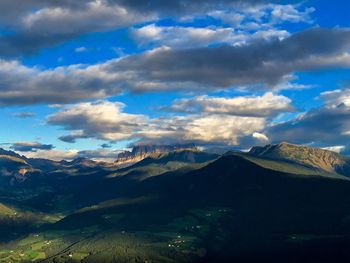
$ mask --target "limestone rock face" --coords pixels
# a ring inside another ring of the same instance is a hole
[[[118,159],[113,163],[116,165],[122,167],[126,167],[136,163],[148,157],[152,157],[157,158],[163,154],[165,153],[182,150],[196,150],[196,147],[193,145],[139,145],[134,147],[133,147],[132,151],[127,151],[123,152],[118,155]]]
[[[335,152],[328,150],[316,148],[312,148],[305,146],[301,145],[297,145],[284,142],[276,145],[269,145],[261,147],[260,146],[254,147],[250,150],[249,154],[255,156],[262,157],[270,159],[277,159],[295,162],[301,164],[314,167],[330,172],[335,172],[343,175],[350,176],[350,160],[346,157],[339,154]]]

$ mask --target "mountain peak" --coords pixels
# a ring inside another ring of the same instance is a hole
[[[6,150],[2,148],[0,148],[0,158],[3,159],[9,160],[15,162],[26,164],[27,164],[27,158],[24,156],[22,156],[13,151]]]
[[[0,155],[12,156],[15,157],[19,158],[23,158],[24,157],[20,155],[13,151],[2,149],[4,148],[0,148]]]
[[[335,152],[328,150],[316,148],[311,148],[304,145],[291,144],[286,142],[282,142],[276,145],[257,146],[252,148],[249,152],[250,155],[271,159],[277,159],[295,162],[301,164],[321,169],[330,172],[337,172],[342,174],[347,173],[350,171],[350,167],[349,160],[345,157]]]
[[[70,162],[70,164],[75,165],[89,166],[93,166],[96,165],[96,162],[92,160],[85,157],[79,157],[77,158],[76,158]]]
[[[136,154],[158,153],[162,153],[171,152],[176,150],[187,149],[194,149],[196,148],[195,145],[191,144],[185,145],[138,145],[134,146],[131,153],[135,155]]]
[[[115,162],[115,164],[121,167],[124,167],[132,165],[148,157],[158,157],[163,154],[177,151],[186,150],[199,150],[193,144],[189,144],[187,145],[137,145],[133,147],[132,151],[125,151],[119,154],[117,159]]]
[[[132,151],[125,151],[121,153],[118,155],[118,159],[123,158],[131,158],[139,156],[146,156],[152,154],[162,153],[166,153],[179,150],[184,150],[197,149],[194,145],[190,144],[192,145],[137,145],[133,147]]]
[[[281,142],[276,146],[283,147],[305,147],[307,146],[294,144],[287,142],[283,141]]]

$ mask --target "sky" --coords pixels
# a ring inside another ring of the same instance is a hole
[[[349,4],[344,0],[269,1],[265,0],[167,0],[59,0],[55,1],[33,0],[2,0],[0,6],[0,147],[18,152],[30,157],[50,158],[55,160],[85,157],[96,159],[114,159],[120,151],[139,144],[166,145],[194,144],[201,147],[246,150],[253,146],[287,142],[325,148],[346,154],[350,153],[350,23],[348,17]]]

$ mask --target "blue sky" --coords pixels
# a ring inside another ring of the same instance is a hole
[[[28,156],[67,159],[83,156],[87,152],[96,159],[115,158],[119,151],[135,144],[182,144],[193,143],[200,146],[246,149],[252,146],[286,141],[331,149],[348,153],[350,130],[350,80],[349,76],[350,58],[350,31],[346,1],[337,0],[277,1],[251,0],[242,2],[237,0],[205,1],[200,4],[188,0],[160,2],[156,0],[126,1],[93,0],[85,1],[58,1],[54,2],[31,0],[26,2],[5,0],[0,3],[0,87],[0,128],[1,147],[18,151]]]

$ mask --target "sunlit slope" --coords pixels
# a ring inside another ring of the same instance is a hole
[[[333,171],[329,171],[321,169],[321,168],[309,165],[303,164],[299,162],[292,162],[288,160],[280,159],[275,159],[263,157],[259,157],[249,154],[233,152],[230,152],[225,155],[235,155],[240,156],[245,159],[250,161],[264,168],[287,173],[292,175],[299,176],[319,176],[331,178],[336,178],[346,180],[348,180],[348,178]]]
[[[296,145],[287,143],[281,143],[277,145],[269,145],[262,147],[253,147],[249,153],[249,154],[253,156],[275,160],[283,160],[293,162],[307,166],[316,168],[321,169],[327,172],[332,173],[338,173],[346,176],[350,175],[350,160],[346,157],[332,151],[316,148],[312,148],[300,145]]]

